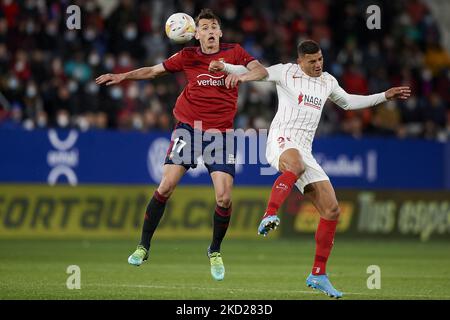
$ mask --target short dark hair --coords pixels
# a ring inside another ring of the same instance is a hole
[[[219,25],[221,25],[221,21],[219,17],[216,15],[214,13],[211,9],[207,8],[205,8],[201,10],[201,11],[197,16],[195,19],[195,23],[197,27],[200,19],[216,20]]]
[[[320,47],[318,43],[312,40],[304,40],[299,44],[297,48],[298,54],[300,56],[302,56],[306,54],[312,54],[316,53],[320,51]]]

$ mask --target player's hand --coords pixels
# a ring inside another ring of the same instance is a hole
[[[240,81],[241,82],[242,82],[241,75],[231,74],[230,74],[226,77],[225,81],[225,85],[227,89],[236,87]]]
[[[391,99],[401,99],[405,100],[409,98],[411,94],[411,92],[410,87],[404,86],[400,87],[395,87],[391,88],[385,92],[386,99],[390,100]]]
[[[219,72],[223,71],[225,67],[223,62],[215,60],[212,60],[209,65],[208,71],[212,73]]]
[[[112,74],[108,73],[110,74],[104,74],[96,78],[96,84],[100,85],[101,84],[106,83],[107,86],[117,84],[124,80],[125,78],[124,74]]]

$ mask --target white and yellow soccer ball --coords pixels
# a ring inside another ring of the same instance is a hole
[[[185,43],[189,41],[194,37],[196,28],[194,19],[189,15],[185,13],[174,13],[167,19],[165,27],[166,34],[168,38],[175,42],[180,44]]]

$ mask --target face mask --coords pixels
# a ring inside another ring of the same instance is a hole
[[[141,118],[137,116],[135,116],[132,121],[133,123],[133,128],[136,129],[142,129],[143,125],[143,122]]]
[[[122,94],[122,89],[118,87],[115,87],[111,89],[110,94],[113,99],[118,100],[122,98],[123,92]]]
[[[63,128],[68,126],[69,122],[69,116],[65,113],[59,113],[57,117],[57,123],[59,127],[63,127]]]
[[[428,69],[424,69],[422,73],[422,79],[426,81],[427,81],[431,80],[432,76],[432,72]]]
[[[125,67],[129,66],[129,58],[127,56],[123,56],[122,57],[121,56],[119,60],[119,64],[121,67]]]
[[[75,31],[72,31],[68,30],[67,32],[66,30],[65,36],[65,40],[69,42],[71,42],[76,38],[76,34]]]
[[[90,81],[86,87],[86,92],[90,94],[94,94],[98,93],[99,89],[99,86],[95,84],[95,83],[91,81],[91,83]]]
[[[15,77],[11,77],[8,82],[8,87],[13,90],[17,89],[18,85],[18,81]]]
[[[94,53],[95,54],[91,54],[88,59],[89,64],[93,66],[97,66],[100,62],[100,58],[98,54]]]
[[[30,21],[31,22],[27,22],[26,25],[26,33],[29,34],[33,34],[35,32],[35,28],[34,23]]]
[[[105,61],[104,65],[107,70],[110,71],[114,68],[115,63],[113,58],[107,58]]]
[[[129,40],[133,40],[135,39],[137,35],[137,31],[136,28],[132,27],[131,28],[127,28],[125,31],[124,35],[125,39]]]
[[[73,93],[77,91],[78,89],[78,84],[77,82],[72,80],[68,84],[68,88],[71,93]]]
[[[92,41],[94,38],[95,40],[96,34],[95,30],[89,28],[89,29],[86,30],[84,34],[84,38],[88,41]]]
[[[36,88],[34,85],[29,85],[28,87],[27,85],[26,93],[27,97],[31,98],[35,97],[37,93],[37,89]]]
[[[416,108],[417,102],[415,98],[413,97],[412,97],[406,101],[406,107],[411,110]]]
[[[36,122],[38,127],[46,127],[47,123],[47,119],[45,115],[39,114],[41,115],[38,115]]]
[[[57,29],[57,25],[53,23],[50,23],[46,29],[46,33],[51,36],[55,36],[56,35],[58,30]]]
[[[17,61],[15,65],[15,70],[19,72],[23,71],[25,67],[25,63],[22,61]]]
[[[130,86],[127,93],[127,96],[129,99],[133,99],[137,98],[138,94],[138,90],[136,86]]]

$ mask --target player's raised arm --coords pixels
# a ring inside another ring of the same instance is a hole
[[[254,81],[261,80],[268,77],[268,73],[265,67],[261,65],[258,61],[254,60],[248,63],[247,67],[240,65],[236,65],[220,62],[222,61],[211,61],[209,67],[209,72],[225,72],[229,74],[225,80],[225,84],[227,88],[233,88],[240,82]]]
[[[145,67],[133,70],[126,73],[113,74],[109,73],[108,74],[104,74],[96,78],[96,84],[101,84],[106,83],[107,86],[117,84],[124,80],[136,80],[153,79],[166,73],[167,72],[162,63],[151,67]]]
[[[338,84],[336,80],[334,82],[334,88],[329,97],[331,101],[332,101],[342,108],[348,110],[352,110],[361,109],[374,106],[392,99],[406,99],[410,97],[411,92],[410,88],[406,86],[398,87],[394,87],[384,92],[376,94],[368,95],[359,95],[349,94],[342,88]]]

